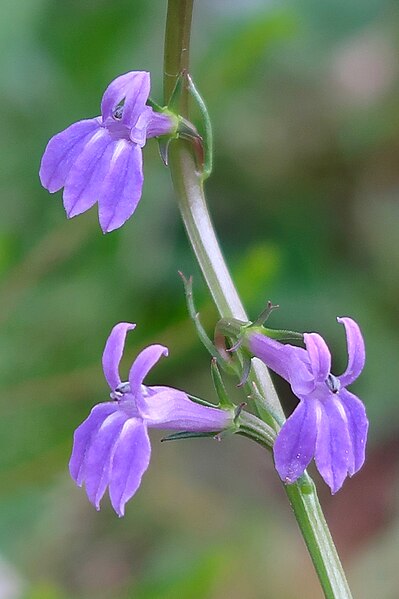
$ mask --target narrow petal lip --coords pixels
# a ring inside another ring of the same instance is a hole
[[[141,386],[145,377],[160,359],[163,356],[168,357],[168,348],[161,345],[155,344],[147,347],[139,353],[132,365],[129,374],[129,381],[132,395],[136,398],[137,404],[140,412],[142,406],[145,410],[145,405],[142,401],[142,393]]]
[[[111,390],[114,391],[121,382],[119,371],[119,366],[123,353],[127,332],[136,328],[136,323],[120,322],[114,326],[108,338],[103,352],[102,363],[104,374],[107,382]]]
[[[337,321],[345,327],[347,341],[348,363],[346,370],[339,378],[341,385],[345,387],[353,383],[359,376],[364,368],[366,356],[365,351],[365,346],[363,337],[361,333],[359,325],[350,317],[338,317]]]
[[[323,338],[318,333],[304,333],[304,340],[310,361],[312,372],[316,382],[324,382],[331,370],[331,355],[327,345]]]

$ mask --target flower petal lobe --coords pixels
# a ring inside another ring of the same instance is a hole
[[[300,401],[297,407],[281,428],[274,445],[274,453],[275,465],[281,479],[287,483],[293,483],[301,476],[313,457],[315,448],[318,418],[319,420],[320,408],[318,402]]]
[[[110,477],[109,492],[112,505],[114,509],[121,518],[124,514],[125,504],[136,492],[140,485],[143,474],[147,469],[150,461],[151,449],[150,443],[146,427],[141,419],[131,418],[124,424],[114,451],[112,470]]]
[[[111,390],[115,390],[117,386],[121,383],[119,372],[119,364],[123,354],[124,346],[127,332],[134,329],[136,325],[132,323],[122,322],[114,326],[107,340],[102,357],[102,364],[105,377],[108,384]]]

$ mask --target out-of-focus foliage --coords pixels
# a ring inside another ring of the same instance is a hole
[[[98,515],[66,473],[73,431],[93,404],[108,397],[99,359],[110,328],[120,319],[138,322],[125,363],[146,343],[158,341],[170,346],[170,355],[152,375],[151,382],[174,385],[211,399],[208,356],[200,346],[187,315],[178,269],[194,274],[197,304],[210,332],[217,316],[203,287],[180,222],[167,170],[161,165],[154,142],[145,149],[145,192],[136,214],[123,229],[103,237],[94,210],[67,223],[59,193],[52,197],[40,187],[37,174],[40,158],[48,138],[77,119],[98,115],[101,95],[111,78],[132,68],[152,71],[154,99],[161,100],[162,50],[166,2],[119,0],[3,0],[0,28],[1,202],[0,239],[0,365],[2,396],[0,426],[0,599],[147,599],[280,598],[321,597],[315,577],[268,456],[244,439],[185,441],[160,445],[155,434],[151,467],[122,521],[117,519],[106,502]],[[282,306],[270,319],[270,326],[320,331],[335,350],[337,374],[345,366],[344,336],[334,317],[349,314],[360,322],[367,342],[368,366],[354,389],[365,401],[372,422],[368,465],[332,500],[321,486],[323,499],[356,596],[367,599],[396,597],[398,585],[398,510],[394,498],[399,450],[397,397],[399,262],[398,150],[399,146],[398,45],[399,5],[387,0],[288,0],[284,2],[198,1],[194,17],[192,73],[207,102],[214,121],[216,148],[215,172],[207,184],[210,206],[226,255],[250,314],[256,316],[269,298]],[[285,386],[279,384],[289,412],[294,401]]]

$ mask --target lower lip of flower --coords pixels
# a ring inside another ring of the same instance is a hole
[[[107,119],[104,125],[110,135],[114,139],[123,139],[130,140],[130,129],[126,125],[122,123],[118,120],[112,119]]]

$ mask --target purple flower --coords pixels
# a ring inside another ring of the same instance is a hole
[[[140,485],[142,476],[149,465],[151,450],[147,429],[151,427],[185,431],[218,432],[232,424],[232,415],[227,411],[200,405],[191,401],[185,393],[173,388],[162,386],[143,386],[143,379],[160,358],[168,354],[167,348],[160,345],[152,345],[144,349],[137,357],[130,369],[128,382],[121,382],[118,369],[122,354],[127,332],[135,328],[135,324],[119,323],[113,328],[105,346],[102,362],[105,377],[111,390],[110,396],[113,401],[99,404],[94,407],[88,417],[75,431],[73,448],[69,466],[72,477],[79,487],[85,482],[87,495],[92,504],[99,510],[101,500],[108,486],[112,506],[119,516],[123,516],[125,504],[135,493]]]
[[[52,193],[64,187],[63,198],[64,205],[68,218],[81,214],[98,202],[99,220],[103,232],[109,232],[123,225],[133,213],[141,197],[143,181],[142,150],[147,138],[159,136],[173,132],[176,125],[172,116],[155,112],[146,104],[150,90],[150,73],[141,71],[133,71],[117,77],[106,89],[101,102],[101,116],[89,119],[78,121],[56,135],[49,141],[43,156],[39,173],[42,185]]]
[[[259,333],[248,333],[249,347],[252,353],[259,358],[269,367],[289,382],[293,391],[300,401],[293,413],[284,424],[277,437],[274,447],[275,466],[282,480],[287,483],[294,483],[301,475],[314,456],[320,474],[334,493],[340,489],[347,475],[351,476],[361,468],[365,459],[365,449],[368,427],[368,421],[363,404],[357,397],[346,389],[360,374],[365,364],[365,346],[359,327],[350,317],[337,318],[346,328],[348,352],[348,365],[346,370],[339,378],[331,374],[331,356],[328,348],[322,337],[315,333],[304,334],[305,349],[276,341]]]

